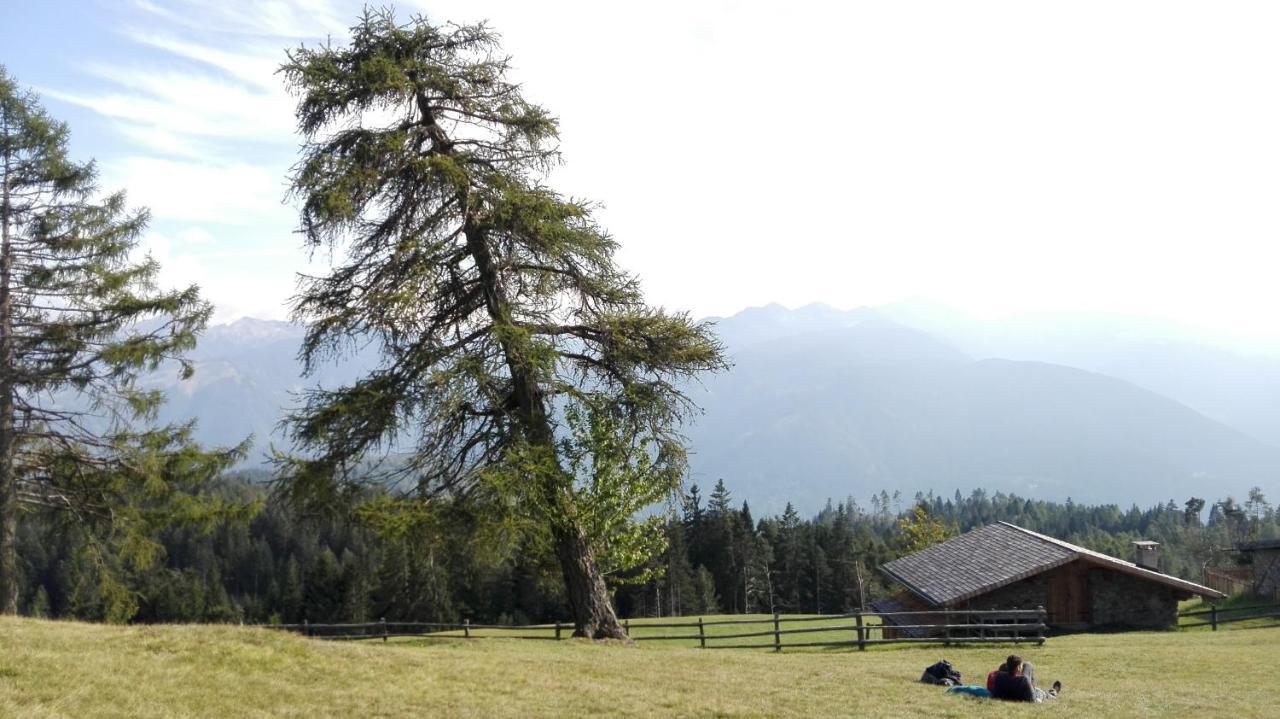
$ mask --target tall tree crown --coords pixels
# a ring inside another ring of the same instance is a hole
[[[105,529],[107,542],[93,543],[100,563],[151,563],[160,549],[147,532],[199,503],[176,494],[213,476],[241,456],[241,448],[207,454],[190,443],[191,426],[150,427],[163,395],[140,386],[138,376],[173,360],[185,378],[192,370],[181,354],[193,347],[212,310],[193,287],[167,292],[156,287],[157,264],[149,257],[137,262],[133,258],[147,221],[146,211],[128,211],[122,191],[100,198],[95,165],[69,159],[67,125],[50,118],[33,94],[24,91],[0,67],[0,613],[16,607],[14,546],[19,508],[56,511],[82,529]],[[123,588],[113,603],[127,617],[132,599]],[[149,426],[135,430],[138,420]]]
[[[615,241],[594,221],[592,204],[563,197],[543,184],[546,171],[558,162],[556,121],[508,80],[509,60],[498,53],[497,35],[484,25],[436,26],[420,18],[401,26],[389,12],[365,14],[347,47],[302,48],[293,52],[282,73],[299,99],[297,119],[307,143],[292,179],[304,236],[311,247],[331,249],[340,258],[330,275],[302,278],[295,306],[296,318],[310,325],[302,355],[308,369],[362,341],[380,345],[385,360],[379,369],[347,389],[311,393],[291,424],[298,445],[314,452],[310,467],[326,473],[348,467],[371,450],[412,444],[411,458],[396,466],[403,477],[449,489],[473,487],[479,470],[505,459],[515,444],[550,445],[551,436],[532,437],[569,402],[612,413],[637,444],[669,464],[685,461],[674,427],[690,408],[677,383],[700,371],[724,366],[719,347],[707,327],[644,305],[637,280],[614,265]]]
[[[132,259],[148,218],[146,211],[128,211],[123,191],[99,198],[94,163],[76,163],[69,158],[67,125],[50,118],[32,94],[21,91],[12,79],[0,71],[0,223],[3,227],[4,292],[11,314],[4,380],[15,392],[16,409],[24,425],[58,426],[79,437],[74,428],[91,409],[125,420],[150,413],[160,402],[159,394],[138,389],[135,380],[140,372],[154,370],[167,360],[177,361],[186,377],[192,369],[181,354],[194,347],[196,334],[210,318],[211,306],[200,299],[196,286],[168,292],[156,288],[157,263],[149,257],[137,263]],[[43,397],[73,389],[92,407],[80,412],[56,408]]]

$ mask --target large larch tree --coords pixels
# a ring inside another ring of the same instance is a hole
[[[557,161],[557,121],[508,80],[509,63],[486,25],[434,25],[420,17],[401,25],[386,11],[365,13],[347,44],[293,50],[282,72],[299,101],[296,118],[307,143],[291,180],[301,207],[301,233],[313,249],[331,252],[333,271],[301,279],[294,316],[309,326],[302,354],[307,369],[371,342],[383,352],[379,368],[348,387],[310,391],[289,421],[296,451],[282,466],[282,485],[293,497],[332,500],[371,481],[423,500],[446,493],[517,510],[545,531],[555,549],[578,636],[623,639],[597,556],[611,540],[590,530],[618,526],[597,516],[603,511],[634,512],[636,496],[677,489],[686,457],[678,427],[693,407],[679,387],[695,374],[724,366],[721,349],[707,325],[645,305],[637,280],[614,264],[615,241],[593,220],[592,205],[563,197],[543,183]],[[578,439],[609,432],[597,459]]]

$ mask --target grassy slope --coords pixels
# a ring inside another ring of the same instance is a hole
[[[703,651],[682,647],[598,645],[593,643],[496,640],[461,642],[325,643],[263,630],[224,626],[121,627],[0,618],[0,716],[32,717],[473,716],[631,715],[962,716],[1275,716],[1274,668],[1280,657],[1280,629],[1090,635],[1055,638],[1043,647],[1026,646],[1019,650],[1036,663],[1041,680],[1063,679],[1068,689],[1056,704],[1019,706],[963,699],[914,682],[924,666],[944,656],[977,682],[1010,648],[901,647],[865,652],[817,652]]]

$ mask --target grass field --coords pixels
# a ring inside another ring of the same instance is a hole
[[[1186,716],[1275,717],[1275,667],[1280,657],[1280,629],[1079,635],[1053,638],[1044,647],[1022,646],[1017,651],[1036,663],[1041,681],[1062,680],[1067,687],[1060,701],[1043,705],[1015,705],[944,695],[940,689],[915,683],[924,666],[946,657],[976,683],[1010,651],[1010,647],[889,647],[874,651],[765,652],[756,650],[707,651],[658,643],[629,646],[581,642],[408,640],[383,644],[322,642],[267,630],[226,626],[111,626],[0,618],[0,717],[305,717],[658,715],[719,716],[1007,717]]]

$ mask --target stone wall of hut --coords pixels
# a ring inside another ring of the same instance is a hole
[[[1045,572],[1000,588],[986,594],[973,598],[970,603],[971,609],[1035,609],[1048,606],[1048,595],[1049,573]]]
[[[1100,628],[1137,628],[1152,629],[1176,626],[1179,596],[1176,590],[1161,584],[1102,567],[1093,567],[1088,570],[1088,626]],[[968,602],[968,607],[974,609],[1032,609],[1049,606],[1050,576],[1055,570],[1051,570],[974,598]]]
[[[1134,628],[1161,629],[1176,626],[1179,595],[1173,588],[1124,573],[1098,567],[1089,570],[1088,583],[1090,598],[1090,625],[1102,628]]]

